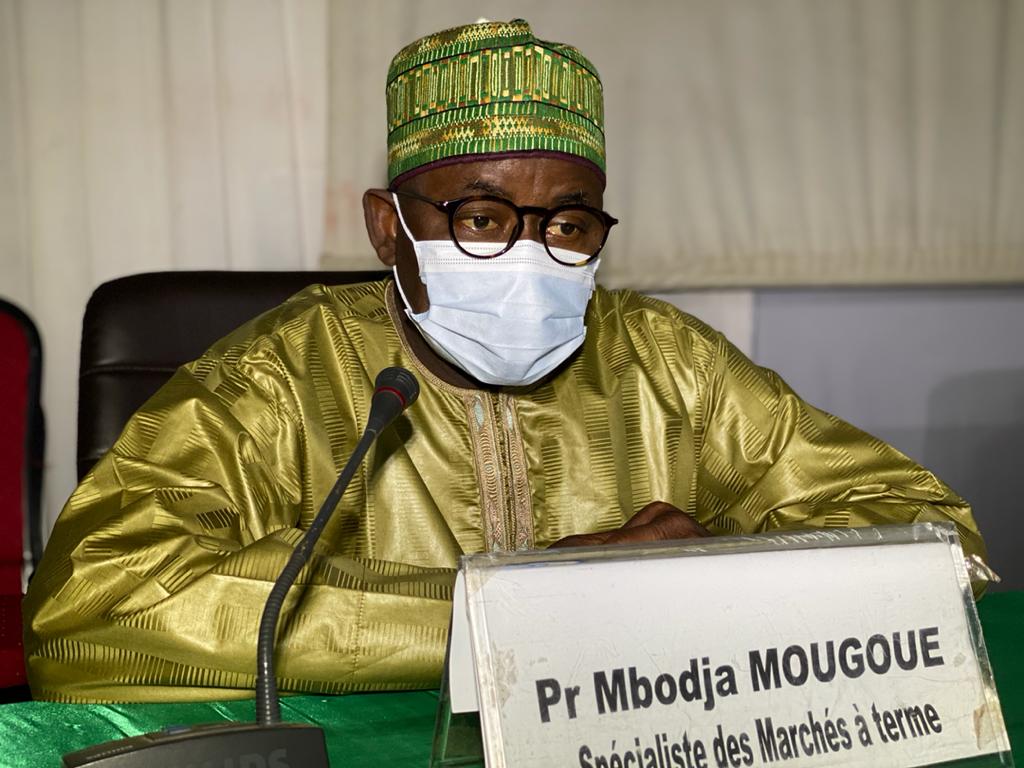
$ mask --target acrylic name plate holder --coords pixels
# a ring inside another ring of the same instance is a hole
[[[431,765],[437,768],[563,766],[586,768],[745,768],[749,766],[1013,766],[1012,756],[959,542],[952,524],[929,524],[717,538],[654,545],[466,556],[460,571]]]

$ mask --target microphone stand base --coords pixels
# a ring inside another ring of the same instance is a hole
[[[307,724],[283,723],[265,726],[249,723],[229,722],[189,726],[170,726],[158,731],[101,744],[64,755],[63,768],[180,768],[193,765],[214,768],[330,768],[322,729]]]

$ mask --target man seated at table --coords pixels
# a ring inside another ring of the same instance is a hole
[[[421,398],[394,427],[384,432],[342,499],[310,566],[292,592],[280,633],[278,675],[283,691],[329,692],[435,686],[442,666],[454,568],[462,553],[717,535],[811,526],[842,526],[953,520],[967,552],[984,552],[967,504],[931,474],[881,442],[804,403],[773,372],[757,367],[708,326],[656,300],[594,287],[599,255],[615,220],[602,210],[605,170],[602,89],[593,65],[575,48],[536,40],[525,21],[459,27],[416,41],[396,55],[387,77],[389,188],[368,190],[363,203],[371,245],[396,279],[341,287],[313,286],[243,327],[184,368],[137,413],[114,448],[83,481],[62,512],[26,601],[28,666],[35,697],[70,701],[210,699],[252,695],[257,623],[271,584],[333,483],[365,425],[372,380],[385,366],[408,366],[420,379]]]

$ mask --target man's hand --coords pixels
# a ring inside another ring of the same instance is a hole
[[[649,542],[677,539],[697,538],[710,536],[708,531],[691,517],[672,505],[661,501],[655,501],[646,505],[620,528],[602,532],[578,534],[565,537],[552,544],[554,548]]]

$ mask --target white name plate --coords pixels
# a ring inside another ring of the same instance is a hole
[[[655,546],[482,555],[465,557],[455,604],[449,671],[453,712],[479,710],[488,768],[547,766],[590,768],[745,768],[749,766],[919,766],[966,760],[970,766],[1012,765],[1007,737],[957,537],[951,525],[923,525],[715,539]]]

